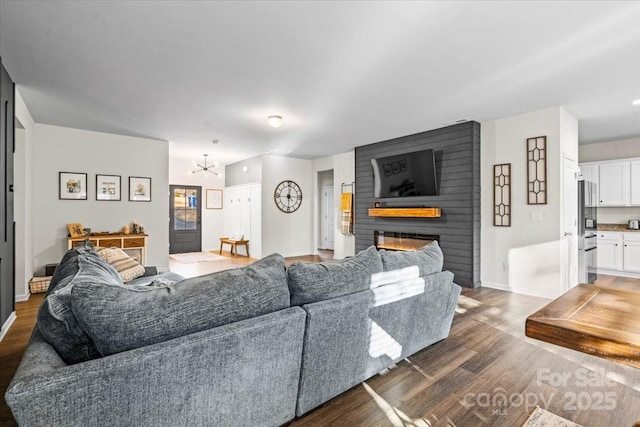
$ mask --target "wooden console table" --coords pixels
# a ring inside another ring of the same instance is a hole
[[[227,244],[231,245],[231,254],[233,255],[235,249],[235,256],[238,257],[238,245],[244,246],[246,251],[247,257],[249,257],[249,240],[232,240],[226,237],[220,237],[220,255],[222,252],[223,244]]]
[[[579,351],[640,368],[640,325],[638,314],[640,310],[640,292],[597,285],[578,285],[527,318],[525,330],[526,336]]]
[[[93,235],[78,237],[67,237],[68,247],[69,250],[79,243],[85,240],[89,240],[94,246],[103,247],[114,247],[121,248],[126,253],[137,260],[140,264],[145,265],[146,257],[146,239],[148,235],[144,233],[132,234],[115,234]]]

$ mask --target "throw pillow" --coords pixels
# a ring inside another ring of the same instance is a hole
[[[380,255],[385,272],[403,269],[409,267],[413,267],[417,266],[419,270],[418,276],[422,277],[431,274],[442,271],[443,265],[443,254],[437,241],[433,241],[415,252],[405,251],[391,251],[381,250]]]
[[[38,329],[47,342],[52,346],[67,364],[72,364],[98,358],[100,354],[91,339],[78,322],[72,310],[72,288],[81,282],[93,286],[106,283],[122,283],[117,271],[92,251],[84,247],[78,250],[74,249],[67,252],[56,272],[67,272],[66,276],[62,277],[58,276],[53,290],[46,298],[40,307],[38,313]]]
[[[78,283],[72,290],[73,312],[102,355],[107,355],[164,341],[200,331],[277,311],[289,307],[289,293],[287,287],[284,260],[282,256],[274,254],[247,266],[184,280],[172,285],[156,283],[152,286],[124,285],[112,282],[101,286],[94,286],[90,283]]]
[[[145,269],[136,260],[132,258],[119,248],[114,247],[108,248],[97,247],[95,250],[97,254],[117,270],[121,277],[123,282],[126,283],[145,274]]]
[[[372,277],[382,271],[382,263],[378,252],[373,245],[353,257],[338,261],[322,263],[296,262],[292,263],[287,270],[288,284],[291,295],[291,305],[300,305],[333,298],[369,289],[371,285]]]

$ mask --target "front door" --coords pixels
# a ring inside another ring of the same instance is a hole
[[[169,233],[170,243],[169,254],[192,252],[200,252],[202,247],[201,243],[202,239],[201,220],[201,186],[170,185],[170,228]]]

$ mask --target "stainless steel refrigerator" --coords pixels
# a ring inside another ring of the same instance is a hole
[[[582,180],[578,182],[578,253],[579,257],[578,264],[578,279],[580,283],[586,283],[593,284],[597,279],[597,191],[596,184],[592,182]]]

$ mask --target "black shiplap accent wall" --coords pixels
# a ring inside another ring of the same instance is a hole
[[[444,269],[454,273],[456,283],[466,287],[480,286],[480,126],[478,122],[472,121],[456,125],[359,147],[355,151],[356,182],[355,207],[355,239],[356,251],[362,250],[373,244],[374,230],[440,235],[440,242],[444,255]],[[373,175],[370,159],[405,153],[430,148],[435,151],[439,196],[375,199],[373,195]],[[368,210],[377,201],[383,202],[385,207],[438,207],[442,209],[442,217],[433,219],[368,217]]]

